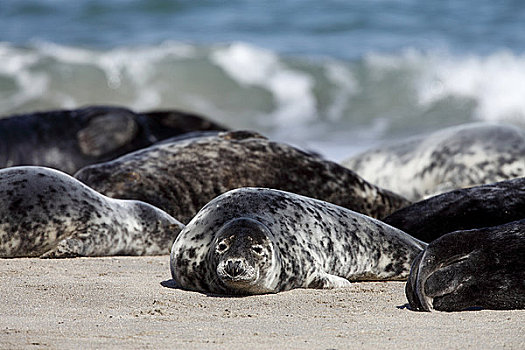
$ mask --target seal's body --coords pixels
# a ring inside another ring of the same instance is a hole
[[[192,220],[174,242],[171,253],[171,270],[174,280],[184,289],[223,294],[248,294],[271,293],[297,288],[329,288],[350,286],[350,281],[379,280],[402,280],[407,278],[412,261],[426,245],[401,231],[377,220],[344,208],[325,202],[282,191],[257,188],[241,188],[226,193],[209,202]]]
[[[69,175],[49,168],[28,166],[30,167],[16,167],[0,170],[0,253],[0,257],[19,257],[32,256],[55,257],[127,255],[151,255],[168,253],[171,245],[183,225],[161,210],[143,202],[108,198],[91,189]]]
[[[426,242],[430,242],[447,233],[455,231],[495,226],[525,218],[525,177],[501,182],[450,191],[413,204],[398,211],[381,220],[392,226],[396,227],[413,236]]]
[[[376,185],[400,194],[413,201],[456,189],[501,181],[525,176],[525,136],[524,131],[514,126],[492,124],[476,123],[445,129],[438,132],[370,150],[346,160],[342,164],[353,170],[365,179]]]
[[[153,146],[124,156],[109,162],[93,165],[80,170],[75,177],[101,193],[111,197],[141,200],[161,208],[185,224],[208,202],[217,196],[229,190],[241,187],[265,187],[284,190],[327,201],[374,217],[381,218],[400,208],[410,204],[407,200],[391,192],[381,189],[366,182],[352,171],[339,165],[285,144],[271,141],[256,133],[243,131],[221,133],[217,135],[193,138],[171,142],[165,141]]]
[[[487,228],[451,232],[430,243],[414,262],[406,288],[406,295],[412,309],[422,311],[440,310],[445,311],[458,311],[474,308],[499,309],[525,309],[525,219],[501,225]]]
[[[70,174],[87,165],[113,159],[119,156],[151,145],[160,140],[196,130],[225,130],[221,127],[197,115],[176,111],[161,111],[138,114],[124,108],[104,106],[94,106],[73,110],[58,110],[5,117],[0,120],[0,168],[21,165],[37,165],[55,168]]]

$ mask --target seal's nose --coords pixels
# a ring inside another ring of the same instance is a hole
[[[242,274],[244,271],[241,260],[228,260],[224,269],[225,272],[232,277],[236,277]]]

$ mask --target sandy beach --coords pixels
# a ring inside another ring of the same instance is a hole
[[[169,256],[147,257],[84,258],[57,260],[25,259],[5,259],[0,261],[0,349],[109,348],[165,348],[196,349],[201,348],[224,349],[240,348],[347,349],[408,348],[428,349],[432,348],[525,349],[525,310],[513,311],[493,311],[489,310],[453,313],[416,313],[405,308],[404,282],[355,283],[352,288],[336,290],[295,290],[277,294],[245,297],[218,297],[174,288],[169,271]]]

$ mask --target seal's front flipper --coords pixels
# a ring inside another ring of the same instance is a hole
[[[104,256],[111,255],[112,252],[110,248],[118,249],[120,245],[118,241],[111,242],[109,241],[113,236],[110,234],[100,234],[100,228],[92,226],[82,229],[67,237],[59,241],[56,246],[40,256],[40,258],[68,258],[94,256]]]
[[[311,276],[310,277],[307,282],[307,288],[320,289],[329,289],[340,288],[351,287],[351,282],[345,278],[321,272]]]
[[[85,155],[97,157],[114,151],[130,142],[136,135],[138,131],[138,126],[135,120],[134,115],[130,112],[120,111],[112,111],[106,114],[101,114],[94,117],[89,121],[88,125],[77,133],[77,139],[80,149]]]
[[[70,258],[84,256],[89,256],[84,252],[86,251],[85,246],[86,242],[81,239],[74,237],[70,237],[60,241],[55,247],[40,256],[40,258]]]

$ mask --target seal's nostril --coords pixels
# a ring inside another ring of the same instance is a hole
[[[234,260],[236,261],[230,260],[229,259],[226,265],[225,270],[230,276],[234,277],[239,276],[242,272],[242,265],[240,260]]]
[[[234,270],[237,271],[240,269],[240,263],[239,261],[235,261],[234,264]]]

